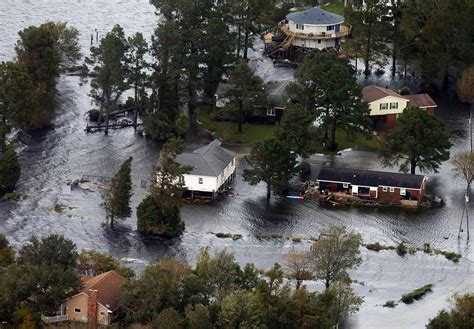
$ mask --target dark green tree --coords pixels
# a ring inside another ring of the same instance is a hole
[[[364,61],[365,68],[364,73],[367,78],[370,74],[374,64],[382,68],[387,62],[387,56],[389,53],[386,41],[389,31],[387,21],[383,18],[388,17],[389,7],[384,0],[365,0],[367,1],[354,2],[347,7],[345,15],[349,24],[352,26],[352,37],[349,42],[353,52],[359,54]]]
[[[59,235],[51,235],[40,239],[32,237],[28,244],[24,245],[19,251],[18,264],[24,268],[24,272],[19,280],[25,280],[25,288],[27,292],[28,301],[35,311],[46,314],[55,314],[59,307],[60,303],[77,291],[80,286],[80,280],[75,268],[77,263],[77,254],[76,247],[73,242]]]
[[[127,39],[128,47],[128,52],[126,53],[126,57],[128,68],[128,82],[134,91],[134,122],[135,130],[137,126],[138,113],[141,113],[143,108],[143,98],[146,97],[146,91],[148,76],[146,70],[149,66],[149,64],[145,58],[145,56],[148,52],[148,44],[141,33],[137,33]]]
[[[34,90],[32,96],[35,105],[31,114],[31,121],[29,125],[34,128],[41,128],[49,125],[54,114],[55,104],[55,95],[56,79],[65,68],[74,65],[81,57],[78,39],[79,34],[78,30],[63,23],[48,22],[41,25],[39,27],[31,26],[19,32],[20,39],[17,43],[15,49],[17,54],[18,62],[23,71],[30,75]]]
[[[11,144],[9,145],[3,146],[5,150],[0,156],[0,195],[7,193],[13,192],[20,177],[21,173],[21,169],[14,146]],[[2,129],[1,124],[0,129]]]
[[[448,311],[443,309],[437,315],[437,316],[430,320],[426,327],[426,328],[431,329],[440,329],[453,328],[466,329],[474,327],[474,294],[466,294],[464,295],[456,294],[453,299],[453,303],[454,305],[453,309]]]
[[[181,177],[193,169],[179,164],[176,160],[177,155],[181,153],[183,149],[183,142],[179,139],[170,139],[163,147],[160,155],[159,164],[155,170],[151,178],[150,196],[146,197],[140,204],[137,209],[137,220],[138,230],[143,233],[153,234],[171,237],[179,236],[184,230],[184,223],[181,219],[179,198],[184,191],[184,182]]]
[[[283,117],[276,130],[275,133],[276,138],[288,146],[293,151],[303,158],[307,158],[313,151],[314,140],[316,132],[313,124],[314,122],[314,116],[309,112],[300,104],[296,104],[286,108]]]
[[[391,166],[400,164],[400,171],[408,173],[414,174],[417,167],[424,172],[436,172],[443,161],[449,160],[451,144],[449,138],[449,134],[445,131],[445,126],[442,120],[434,116],[429,115],[424,109],[416,108],[406,108],[397,121],[397,125],[388,133],[384,137],[380,150],[381,155],[384,166]]]
[[[0,268],[5,267],[13,263],[14,261],[15,254],[15,250],[10,246],[8,241],[4,235],[0,233]]]
[[[134,272],[131,268],[124,266],[115,258],[109,254],[101,253],[93,249],[88,250],[83,250],[79,253],[78,258],[77,269],[80,274],[86,276],[96,276],[109,271],[113,270],[117,272],[126,278],[130,279],[134,277]]]
[[[296,156],[292,153],[287,145],[275,139],[270,139],[262,142],[257,142],[251,152],[249,161],[251,169],[245,169],[243,173],[244,180],[248,182],[252,185],[255,185],[262,181],[267,184],[267,199],[269,199],[272,191],[277,194],[281,194],[285,192],[288,187],[289,180],[293,177],[296,172]]]
[[[106,213],[106,219],[110,222],[110,226],[113,228],[115,219],[125,219],[131,215],[130,199],[133,193],[132,191],[131,170],[131,165],[133,158],[129,157],[126,161],[123,162],[119,169],[112,178],[108,187],[103,195],[103,202],[101,205],[104,209]]]
[[[129,88],[127,77],[129,72],[126,63],[126,54],[128,50],[128,44],[121,26],[116,24],[111,32],[107,33],[105,37],[101,39],[98,47],[91,47],[91,56],[86,58],[86,63],[92,67],[92,75],[90,95],[95,103],[99,108],[100,114],[97,124],[101,125],[103,115],[105,114],[105,134],[108,134],[109,124],[109,116],[112,111],[117,109],[118,102],[123,92]]]
[[[246,114],[254,110],[257,105],[263,105],[263,80],[255,74],[244,60],[241,60],[237,66],[230,72],[229,83],[230,87],[224,94],[227,103],[225,109],[230,112],[235,116],[238,123],[238,132],[242,132],[242,126],[245,120]]]

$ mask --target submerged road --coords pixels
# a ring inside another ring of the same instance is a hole
[[[432,256],[421,253],[401,257],[392,251],[373,252],[362,248],[363,264],[351,273],[353,277],[365,285],[353,285],[365,299],[360,311],[349,319],[348,327],[365,328],[420,328],[443,307],[449,305],[448,299],[455,292],[474,291],[474,252],[464,232],[461,239],[456,239],[463,203],[463,181],[452,177],[452,164],[445,162],[437,175],[429,175],[430,189],[445,200],[444,207],[418,211],[359,208],[321,208],[315,201],[301,202],[275,197],[267,204],[264,185],[248,186],[239,175],[235,187],[235,195],[213,204],[184,206],[182,212],[187,231],[181,238],[169,241],[142,236],[136,232],[135,214],[112,231],[103,225],[104,215],[100,205],[100,194],[95,186],[85,189],[71,189],[66,181],[80,178],[84,174],[110,176],[129,155],[134,157],[132,173],[135,186],[132,207],[136,207],[147,192],[139,183],[150,175],[159,151],[158,145],[136,135],[132,129],[111,131],[110,135],[86,134],[83,130],[86,123],[85,113],[92,108],[88,95],[89,85],[80,85],[77,77],[61,77],[57,91],[62,102],[52,130],[20,137],[19,145],[23,173],[18,188],[28,197],[17,204],[0,203],[0,233],[4,233],[15,247],[19,248],[33,235],[62,234],[76,243],[79,248],[94,248],[112,254],[136,269],[167,256],[185,257],[192,262],[201,247],[209,246],[213,251],[228,248],[241,263],[252,262],[265,269],[282,260],[282,255],[292,248],[307,249],[311,245],[307,240],[296,244],[291,239],[261,240],[255,238],[255,233],[279,233],[286,237],[310,237],[318,235],[321,229],[333,223],[344,224],[363,235],[364,241],[392,244],[405,240],[409,246],[421,247],[426,242],[436,248],[463,253],[463,258],[457,265],[441,256]],[[0,2],[0,60],[13,59],[17,31],[31,24],[39,24],[47,20],[65,20],[80,30],[82,47],[86,53],[90,43],[90,35],[96,27],[102,36],[117,23],[123,26],[128,35],[138,31],[149,37],[157,20],[152,6],[145,0],[126,1],[60,0],[19,1],[5,0]],[[446,123],[452,134],[452,154],[468,149],[468,109],[445,97],[436,99],[439,105],[437,113]],[[341,167],[381,169],[377,155],[371,152],[345,150],[338,156],[313,155],[310,160],[313,166],[328,164]],[[251,63],[266,80],[292,78],[293,70],[273,67],[270,60],[262,57],[258,50],[252,53]],[[429,283],[434,283],[433,293],[411,305],[400,305],[393,309],[381,307],[388,300],[398,300],[402,294]],[[242,240],[219,239],[209,232],[239,233],[243,235]],[[320,284],[308,281],[309,289],[320,289]],[[55,211],[55,205],[61,206],[61,211]]]

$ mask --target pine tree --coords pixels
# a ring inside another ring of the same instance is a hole
[[[131,215],[130,199],[132,194],[131,169],[131,163],[133,158],[129,157],[121,166],[110,182],[110,185],[104,194],[102,206],[106,213],[106,217],[109,222],[112,228],[116,219],[124,219]]]

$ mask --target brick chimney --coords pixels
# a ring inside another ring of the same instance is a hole
[[[97,327],[97,311],[98,307],[97,298],[97,290],[93,290],[91,288],[88,292],[88,309],[87,313],[88,321],[88,329],[96,329]]]

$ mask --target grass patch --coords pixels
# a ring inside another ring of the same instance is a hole
[[[404,303],[406,304],[410,304],[414,302],[415,300],[419,300],[423,298],[427,293],[432,291],[433,284],[428,284],[424,286],[416,289],[411,292],[406,294],[402,296],[400,300]]]
[[[296,243],[297,243],[301,242],[303,238],[298,236],[295,236],[291,238],[292,241]]]
[[[395,301],[391,300],[389,301],[388,301],[383,305],[381,306],[389,308],[394,308],[398,305]]]
[[[332,0],[328,2],[328,4],[323,6],[322,8],[327,11],[333,13],[344,16],[344,0]]]
[[[228,143],[235,143],[239,144],[252,145],[256,142],[265,140],[274,137],[274,131],[276,127],[275,125],[267,124],[251,124],[245,123],[242,128],[243,132],[241,133],[238,132],[238,125],[236,122],[220,121],[214,121],[209,118],[209,107],[200,107],[198,115],[198,120],[201,124],[201,127],[207,130],[214,132],[219,138]]]
[[[255,237],[259,239],[282,239],[283,237],[283,235],[278,233],[273,233],[269,234],[263,233],[258,233],[254,235],[256,236]]]
[[[26,194],[21,192],[10,192],[12,193],[7,193],[3,195],[2,200],[8,202],[16,202],[22,200],[26,198]]]
[[[220,232],[216,233],[210,232],[210,233],[215,235],[216,237],[224,239],[226,238],[230,238],[235,241],[241,239],[243,235],[239,234],[224,233]]]
[[[458,253],[446,251],[435,249],[434,252],[436,254],[442,255],[447,259],[452,261],[457,264],[462,257],[462,255]]]
[[[375,251],[377,252],[381,250],[385,250],[389,249],[389,247],[382,245],[378,242],[374,242],[376,243],[367,244],[365,247],[369,250]]]

